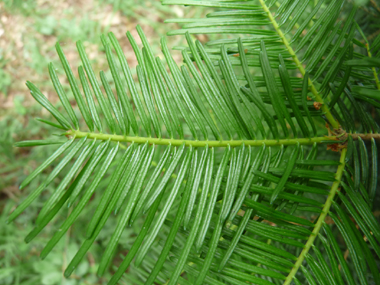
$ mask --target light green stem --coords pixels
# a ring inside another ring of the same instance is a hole
[[[260,0],[263,10],[267,13],[268,17],[277,33],[282,40],[282,41],[292,58],[297,67],[303,76],[306,74],[305,70],[290,44],[284,34],[281,30],[277,22],[266,5],[264,0]],[[323,99],[315,87],[313,83],[309,77],[308,82],[310,87],[310,91],[312,92],[314,96],[316,101],[322,104],[321,108],[330,124],[335,129],[339,129],[339,123],[335,119],[328,108],[327,104],[325,104]]]
[[[332,202],[338,190],[341,181],[342,175],[345,165],[345,159],[347,150],[346,148],[342,150],[340,160],[340,164],[335,175],[335,181],[332,185],[331,189],[328,196],[321,213],[319,217],[311,234],[298,258],[291,271],[287,277],[283,285],[289,285],[292,281],[299,268],[304,260],[306,255],[310,249],[314,242],[314,241],[318,234],[326,217],[329,212]]]
[[[376,68],[374,67],[372,67],[372,69],[376,85],[377,89],[380,90],[380,83],[377,72],[376,73]],[[372,58],[372,53],[371,55],[370,49],[368,44],[367,42],[366,47],[368,53],[368,57],[371,58]]]
[[[86,136],[90,139],[102,140],[103,141],[109,140],[117,142],[124,142],[128,143],[134,142],[138,144],[143,144],[147,142],[151,145],[164,145],[181,146],[184,142],[186,146],[201,147],[228,147],[226,146],[235,147],[241,146],[244,142],[244,146],[260,146],[264,145],[269,146],[294,145],[298,143],[302,145],[311,145],[315,143],[330,143],[334,140],[337,140],[335,136],[326,136],[310,138],[285,139],[275,140],[238,140],[216,141],[207,140],[201,141],[193,140],[171,139],[153,138],[149,137],[129,136],[115,135],[78,131],[80,130],[68,130],[65,135],[71,137],[81,138]]]

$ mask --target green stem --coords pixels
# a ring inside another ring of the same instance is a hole
[[[303,76],[306,74],[305,70],[290,44],[281,30],[277,22],[266,5],[264,0],[260,0],[263,10],[267,13],[268,17],[277,33],[282,40],[282,41],[302,75]],[[324,102],[322,97],[317,90],[313,83],[309,77],[308,82],[310,87],[310,91],[312,92],[314,96],[316,101],[322,104],[321,108],[330,124],[335,129],[339,129],[339,123],[335,119],[331,113],[328,107]]]
[[[321,213],[319,217],[311,234],[298,258],[291,271],[287,277],[283,285],[290,285],[294,277],[306,256],[319,232],[326,217],[329,212],[332,202],[338,190],[341,180],[345,165],[345,159],[347,151],[346,148],[342,150],[340,159],[340,163],[341,163],[338,167],[335,177],[335,181],[332,186],[328,196]]]
[[[151,145],[167,145],[180,146],[185,143],[186,146],[203,147],[207,146],[210,147],[237,147],[242,145],[243,143],[247,146],[260,146],[264,145],[269,146],[294,145],[298,143],[302,145],[311,145],[315,143],[331,143],[331,141],[337,140],[335,136],[325,136],[310,138],[285,139],[275,140],[239,140],[217,141],[206,140],[204,141],[191,140],[173,139],[167,139],[146,137],[114,135],[79,131],[80,130],[70,130],[65,133],[66,136],[70,136],[78,138],[87,137],[90,139],[103,140],[101,141],[109,140],[117,142],[124,142],[128,143],[134,142],[138,144],[143,144],[147,142]]]
[[[377,89],[380,90],[380,83],[377,72],[376,73],[376,68],[374,67],[372,67],[372,69],[376,85]],[[368,44],[367,42],[366,47],[368,53],[368,57],[371,58],[372,58],[372,53],[371,55],[370,49]]]

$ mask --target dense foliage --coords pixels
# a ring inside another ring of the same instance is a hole
[[[138,62],[135,77],[116,37],[111,33],[101,38],[110,70],[96,74],[82,42],[76,43],[82,64],[78,70],[79,80],[75,77],[61,46],[57,42],[56,49],[76,104],[70,101],[53,64],[49,64],[49,74],[61,104],[56,108],[32,82],[26,82],[31,94],[58,122],[40,121],[57,128],[63,138],[18,142],[19,147],[58,145],[55,152],[26,178],[19,188],[25,188],[50,165],[55,165],[49,174],[10,215],[8,221],[14,220],[54,181],[63,169],[68,170],[41,209],[32,230],[25,240],[30,243],[65,205],[71,211],[40,254],[43,259],[49,254],[78,218],[88,219],[88,226],[76,235],[84,236],[82,245],[66,269],[65,276],[70,276],[96,240],[112,213],[119,218],[99,264],[98,275],[102,276],[118,253],[123,231],[140,219],[144,221],[137,231],[132,244],[108,284],[117,284],[122,277],[132,284],[311,284],[380,284],[380,225],[373,212],[377,207],[377,171],[378,109],[380,105],[380,85],[378,75],[380,64],[380,34],[365,35],[374,28],[354,19],[364,11],[355,4],[343,0],[327,1],[229,1],[163,0],[164,5],[206,6],[216,9],[203,19],[189,18],[166,20],[170,23],[179,23],[183,28],[168,32],[169,36],[184,35],[188,45],[174,48],[181,51],[184,63],[180,65],[174,61],[164,36],[160,42],[165,62],[154,54],[141,28],[137,26],[142,48],[129,31],[127,36]],[[207,42],[193,41],[192,34],[203,34],[215,38]],[[98,196],[96,209],[90,213],[85,209]],[[107,188],[98,187],[107,178]],[[367,22],[373,21],[369,13]]]

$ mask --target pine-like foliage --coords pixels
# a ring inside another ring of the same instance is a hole
[[[112,77],[93,70],[83,44],[78,41],[77,46],[82,63],[78,70],[79,79],[75,77],[60,45],[56,49],[79,111],[71,105],[53,65],[49,65],[50,78],[63,106],[57,110],[33,83],[26,82],[32,96],[55,117],[58,123],[43,121],[60,129],[67,140],[20,141],[16,146],[58,145],[55,153],[29,175],[19,187],[24,188],[51,164],[56,165],[46,180],[29,194],[8,217],[11,222],[45,190],[66,165],[70,169],[39,212],[34,229],[25,239],[29,243],[58,213],[65,205],[71,207],[70,214],[43,249],[40,257],[45,258],[81,214],[94,195],[102,197],[95,211],[83,218],[89,219],[88,227],[83,230],[83,244],[66,269],[65,276],[71,275],[96,239],[112,213],[116,214],[118,221],[100,262],[98,273],[102,275],[114,259],[124,229],[139,219],[145,220],[127,254],[108,284],[117,284],[125,272],[130,284],[337,284],[380,284],[380,226],[372,211],[376,205],[377,175],[377,144],[379,127],[376,121],[380,104],[380,85],[377,72],[380,66],[380,35],[367,38],[355,18],[360,8],[345,0],[283,0],[225,1],[163,0],[164,5],[203,6],[216,9],[203,19],[185,18],[166,21],[180,24],[181,29],[170,31],[168,35],[184,35],[188,46],[174,47],[182,51],[183,63],[175,63],[163,36],[161,43],[164,60],[154,54],[141,28],[137,30],[143,46],[139,46],[128,31],[127,36],[138,61],[136,82],[120,45],[112,32],[101,38]],[[193,41],[192,34],[220,35],[207,42]],[[108,176],[107,188],[100,191],[97,186]]]

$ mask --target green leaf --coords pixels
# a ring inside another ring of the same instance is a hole
[[[297,165],[314,166],[319,166],[336,165],[340,165],[340,163],[339,161],[331,160],[297,160],[296,163]]]
[[[196,149],[192,163],[191,176],[189,176],[189,182],[187,182],[187,187],[185,191],[190,192],[186,210],[183,223],[184,230],[188,227],[190,221],[196,198],[198,193],[201,180],[204,168],[207,165],[208,149],[207,145],[202,153],[202,155],[199,164],[197,163],[198,159]]]
[[[340,272],[340,268],[336,260],[333,252],[326,238],[325,238],[320,234],[319,233],[319,238],[321,241],[327,254],[331,265],[331,269],[328,269],[329,271],[332,270],[334,278],[337,284],[343,285],[344,283]],[[320,253],[318,249],[318,257],[320,257]],[[313,249],[316,248],[314,245]]]
[[[240,271],[229,268],[223,271],[223,274],[218,274],[221,278],[233,284],[242,285],[247,283],[245,282],[252,282],[253,284],[264,285],[271,285],[275,284],[259,277],[244,273],[240,272]],[[230,277],[234,277],[235,278],[230,278]],[[239,281],[239,279],[241,280],[243,281]],[[226,276],[231,276],[229,277]]]
[[[12,221],[14,219],[25,210],[25,208],[31,204],[41,193],[54,179],[79,150],[83,145],[88,137],[83,137],[72,149],[58,165],[54,169],[38,188],[33,191],[28,197],[28,198],[23,201],[15,211],[9,216],[8,221]],[[55,154],[60,154],[67,148],[61,148],[50,158],[54,158]],[[41,171],[48,165],[45,166],[46,161],[43,165],[44,166]],[[68,147],[72,141],[67,145]],[[36,173],[34,177],[32,179],[39,173]]]
[[[220,211],[219,218],[220,216],[220,222],[223,224],[227,218],[230,212],[233,202],[234,202],[237,189],[239,180],[240,181],[243,156],[245,148],[244,143],[237,154],[236,147],[233,151],[230,166],[226,189],[225,190],[222,203],[222,207]]]
[[[317,285],[317,284],[312,276],[310,271],[303,266],[301,265],[300,267],[309,284],[312,285]]]
[[[161,90],[160,90],[156,79],[154,74],[153,73],[153,68],[149,60],[148,55],[145,49],[143,49],[144,60],[145,60],[149,80],[151,85],[153,97],[154,97],[161,117],[163,119],[166,129],[169,134],[170,138],[174,138],[174,127],[169,115],[166,107],[164,104],[163,94],[161,94]]]
[[[141,265],[142,260],[151,246],[161,227],[178,194],[180,187],[188,169],[193,155],[193,150],[191,146],[187,151],[186,156],[181,166],[178,176],[172,189],[166,201],[164,206],[157,219],[148,237],[147,236],[143,245],[136,257],[135,263],[138,267],[140,263]],[[180,151],[176,155],[182,154]],[[175,158],[173,162],[175,162]]]
[[[159,73],[159,69],[156,62],[154,58],[153,52],[149,44],[147,39],[140,26],[137,26],[136,28],[144,47],[145,55],[147,61],[148,59],[152,68],[152,72],[158,85],[161,94],[163,95],[164,101],[168,109],[168,112],[173,123],[174,127],[181,138],[183,138],[183,130],[182,125],[179,121],[177,108],[174,106],[172,97],[174,97],[169,95],[169,94],[164,86],[163,81]]]
[[[324,275],[324,279],[327,279],[328,283],[329,284],[333,284],[338,285],[338,284],[335,278],[333,277],[336,277],[332,275],[331,270],[326,261],[324,257],[320,251],[316,246],[312,246],[313,250],[317,257],[319,262],[319,266],[320,266]]]
[[[340,97],[342,93],[348,82],[349,78],[351,74],[351,67],[349,67],[345,70],[345,74],[337,90],[333,92],[335,93],[334,94],[331,100],[330,99],[329,107],[332,108],[338,100]],[[350,49],[349,59],[350,58],[352,58],[352,53],[353,49]]]
[[[214,229],[212,233],[212,236],[208,244],[209,248],[207,252],[206,256],[204,260],[203,266],[202,266],[194,284],[199,285],[203,284],[204,281],[211,265],[218,245],[223,225],[220,221],[222,211],[220,211],[219,215],[218,220]],[[171,281],[168,285],[174,285],[175,283]]]
[[[142,124],[147,134],[150,134],[150,124],[147,116],[138,94],[136,87],[133,80],[131,71],[128,65],[127,61],[119,43],[113,33],[109,33],[108,35],[115,50],[117,54],[121,67],[123,71],[124,77],[127,82],[128,87],[131,94],[136,107],[137,111],[142,122]]]
[[[380,100],[380,92],[379,90],[371,89],[361,86],[354,86],[353,89],[354,92],[360,95],[371,98],[376,100]]]
[[[154,129],[158,138],[161,138],[161,127],[158,121],[158,117],[156,113],[155,108],[152,97],[150,94],[148,85],[147,76],[148,78],[147,72],[147,68],[144,62],[143,55],[134,38],[131,33],[127,30],[127,37],[132,47],[136,57],[139,64],[136,68],[137,73],[140,83],[141,88],[144,98],[146,106],[147,106],[150,118],[152,120]],[[112,32],[108,34],[112,39],[113,35]]]
[[[303,37],[297,48],[296,53],[307,43],[308,43],[308,47],[304,55],[303,59],[307,58],[314,49],[321,41],[322,37],[326,37],[331,27],[336,20],[339,15],[339,12],[342,6],[343,1],[339,0],[339,1],[330,2],[330,3],[308,31],[305,37]],[[310,36],[314,36],[312,40]],[[311,39],[309,43],[307,42]],[[318,29],[318,32],[315,31]]]
[[[222,271],[227,262],[231,256],[234,250],[234,249],[238,243],[241,236],[249,220],[253,210],[249,211],[250,210],[246,211],[232,240],[230,246],[227,251],[224,255],[219,265],[218,272]]]
[[[85,95],[90,112],[94,121],[94,123],[99,132],[102,132],[102,124],[100,120],[92,94],[89,84],[86,77],[85,72],[82,66],[78,66],[78,72],[80,79],[83,91]]]
[[[195,85],[190,77],[190,75],[188,70],[183,64],[181,67],[181,72],[185,81],[186,85],[185,85],[189,91],[190,96],[191,94],[192,100],[204,117],[213,134],[216,139],[221,140],[222,140],[218,127],[215,121],[211,117],[209,111],[207,111],[205,105],[201,100],[200,96],[199,96],[196,88]]]
[[[377,186],[377,177],[378,173],[377,158],[377,147],[374,138],[371,138],[371,151],[372,163],[371,165],[372,167],[370,175],[369,192],[369,197],[372,204],[375,197]]]
[[[253,93],[250,92],[247,88],[243,87],[241,87],[241,89],[245,94],[250,96],[251,100],[254,102],[255,106],[259,108],[259,109],[262,113],[273,135],[275,139],[279,139],[279,135],[277,126],[275,121],[273,117],[266,109],[264,105],[258,99],[254,97]]]
[[[49,63],[48,67],[51,80],[56,91],[65,109],[74,125],[75,129],[79,129],[79,122],[70,103],[66,94],[64,91],[62,86],[55,71],[55,69],[52,63]]]
[[[154,147],[153,145],[147,154],[147,158],[142,155],[139,159],[144,162],[142,167],[139,165],[133,168],[140,171],[139,177],[138,177],[134,187],[130,194],[123,213],[122,213],[115,230],[112,235],[111,239],[108,244],[101,261],[99,266],[98,273],[100,275],[104,274],[104,270],[108,265],[111,260],[112,255],[116,248],[121,235],[126,226],[129,222],[130,217],[134,209],[136,202],[138,196],[141,190],[142,183],[144,179],[151,164],[152,159],[154,152]],[[118,201],[123,201],[125,197],[120,197]],[[143,147],[147,149],[147,144]],[[129,181],[133,181],[133,179],[129,179]],[[131,176],[135,176],[132,173]]]
[[[310,55],[310,59],[308,60],[307,67],[310,71],[314,70],[323,57],[323,56],[326,52],[335,38],[341,26],[341,22],[338,22],[333,29],[330,34],[326,35],[324,39],[318,44],[313,53],[311,51],[314,49],[310,48],[312,47],[308,48],[309,53],[312,53],[312,55]],[[329,32],[328,30],[327,33]]]
[[[324,222],[323,225],[324,230],[327,236],[329,242],[338,260],[344,274],[347,284],[352,285],[356,284],[353,278],[352,273],[347,264],[343,254],[337,241],[333,234],[333,233],[329,226]]]
[[[368,179],[369,173],[368,175],[369,166],[368,155],[366,147],[364,141],[359,137],[358,136],[359,145],[359,149],[361,165],[361,173],[362,181],[365,186],[368,185]]]
[[[277,197],[283,189],[285,184],[287,181],[294,168],[296,160],[297,159],[300,147],[299,142],[291,154],[284,173],[283,174],[279,182],[276,186],[271,196],[270,202],[272,205],[277,198]]]
[[[228,89],[231,91],[230,94],[237,94],[233,98],[234,103],[237,109],[245,123],[246,128],[248,128],[248,132],[251,133],[251,137],[256,137],[255,130],[251,131],[252,127],[250,121],[253,120],[257,128],[260,132],[263,138],[266,136],[265,131],[260,119],[256,114],[256,111],[242,92],[240,88],[240,85],[237,79],[229,58],[227,55],[226,49],[224,45],[222,45],[221,52],[223,60],[219,63],[223,73],[223,65],[225,66],[224,70],[225,76],[224,74],[225,82],[229,85]],[[239,99],[241,100],[243,104],[239,103]]]
[[[178,149],[178,150],[173,159],[165,174],[157,188],[154,189],[152,193],[151,192],[149,198],[145,201],[144,212],[146,212],[153,203],[155,199],[156,199],[158,195],[164,188],[168,182],[170,178],[178,164],[180,159],[181,158],[185,148],[185,144],[182,144]]]
[[[216,80],[216,84],[212,79],[211,75],[212,73],[216,74],[214,67],[210,63],[207,53],[203,52],[202,48],[199,48],[206,64],[208,67],[208,71],[202,61],[201,57],[199,56],[198,51],[191,38],[189,33],[186,33],[185,37],[189,46],[196,63],[204,79],[202,80],[187,52],[183,51],[182,54],[187,65],[194,78],[195,78],[202,92],[206,98],[211,108],[215,113],[223,127],[223,128],[227,133],[228,137],[232,138],[232,137],[229,125],[231,124],[236,130],[241,135],[241,129],[227,104],[226,99],[220,92],[220,90],[223,90],[222,84]]]
[[[360,165],[358,152],[357,147],[355,142],[354,141],[353,148],[353,159],[354,175],[353,179],[354,183],[354,188],[357,192],[359,190],[360,182]]]
[[[261,6],[253,5],[250,3],[245,3],[241,4],[220,2],[212,1],[202,1],[182,0],[163,0],[162,3],[164,5],[177,5],[196,6],[200,6],[209,7],[220,8],[241,9],[253,9]]]
[[[362,284],[368,284],[366,280],[365,273],[363,273],[367,270],[363,270],[366,268],[365,260],[363,256],[361,247],[348,223],[346,216],[340,208],[335,202],[334,206],[337,210],[342,221],[334,214],[330,212],[330,215],[339,229],[345,241],[348,248],[356,270],[356,272]]]
[[[66,175],[62,180],[54,192],[49,198],[47,202],[45,203],[38,216],[36,222],[38,224],[48,212],[55,204],[58,199],[60,199],[63,194],[63,192],[80,167],[81,167],[83,162],[92,151],[94,149],[95,145],[95,140],[91,145],[87,145],[84,149],[83,147],[82,153],[79,156],[75,161],[75,162]],[[67,157],[69,156],[68,154]]]
[[[66,129],[62,126],[54,123],[47,120],[45,120],[40,118],[36,118],[34,119],[40,122],[44,123],[56,128],[64,130]]]
[[[360,67],[379,67],[380,65],[380,59],[371,57],[364,57],[366,58],[357,59],[353,59],[345,61],[345,65],[349,66]]]
[[[354,204],[356,209],[364,220],[370,229],[373,235],[379,240],[380,238],[380,226],[367,204],[365,202],[363,198],[355,192],[349,187],[344,187],[351,200]],[[344,182],[342,185],[345,186]]]
[[[36,101],[52,114],[65,130],[73,129],[72,128],[70,124],[66,118],[55,108],[41,92],[34,84],[28,81],[27,80],[26,85],[29,89],[31,94]]]
[[[103,194],[99,204],[98,205],[95,212],[92,217],[90,222],[87,228],[86,236],[88,239],[91,238],[99,222],[102,217],[115,194],[114,194],[117,189],[120,178],[123,174],[126,168],[126,164],[130,162],[130,158],[135,147],[135,144],[132,144],[124,153],[116,169],[113,173],[111,180]],[[86,166],[88,165],[90,164],[86,164]]]
[[[301,16],[303,15],[305,10],[309,3],[306,1],[305,1],[300,5],[296,5],[298,6],[298,10],[293,14],[292,18],[285,31],[285,34],[288,34],[298,21]],[[284,22],[286,22],[285,20]]]
[[[265,206],[258,202],[256,202],[251,199],[245,199],[244,202],[247,206],[256,210],[257,210],[258,215],[260,215],[260,213],[272,216],[272,217],[285,221],[292,222],[311,227],[315,226],[314,225],[314,224],[307,220],[302,218],[297,217],[284,213],[275,210]]]
[[[20,185],[20,189],[22,189],[26,186],[37,176],[47,167],[58,157],[68,149],[70,145],[74,142],[75,138],[72,138],[60,146],[46,161],[39,166],[30,174],[28,176]]]
[[[198,138],[197,132],[195,126],[191,117],[180,98],[179,94],[176,90],[173,83],[168,74],[164,65],[159,57],[156,58],[156,63],[160,71],[161,75],[166,83],[167,88],[171,94],[170,98],[173,98],[176,105],[180,111],[191,132],[193,137],[197,140]]]
[[[92,131],[94,130],[93,123],[86,104],[80,91],[72,71],[67,60],[66,56],[65,56],[61,47],[58,42],[57,42],[55,46],[62,65],[63,67],[71,88],[73,94],[80,110],[85,121],[90,130]]]
[[[362,248],[364,253],[364,260],[366,260],[371,272],[375,283],[380,283],[380,277],[379,270],[373,255],[370,250],[367,244],[364,240],[361,233],[359,231],[354,223],[350,220],[348,220],[349,223],[356,236],[356,237]],[[363,271],[365,272],[367,268],[366,268],[363,263]]]
[[[253,97],[257,98],[262,105],[263,103],[261,97],[254,82],[252,75],[251,75],[249,70],[248,63],[245,50],[243,44],[243,39],[240,37],[239,36],[238,42],[239,54],[241,61],[242,67],[244,74],[249,86],[250,90],[254,95]]]
[[[306,254],[306,258],[307,262],[311,269],[319,284],[325,285],[332,284],[328,282],[330,281],[330,282],[332,281],[327,279],[325,273],[323,272],[321,267],[317,262],[310,254]]]
[[[127,129],[129,128],[125,123],[126,121],[121,110],[120,106],[116,100],[113,93],[108,81],[103,71],[101,71],[100,74],[101,81],[106,93],[110,103],[113,111],[118,122],[123,135],[127,135]],[[113,117],[108,119],[111,120],[114,130],[116,130],[116,126],[113,121]]]
[[[156,112],[154,108],[153,99],[152,99],[149,91],[148,90],[148,86],[147,79],[143,72],[141,67],[139,66],[140,65],[136,66],[137,75],[140,83],[141,88],[147,107],[151,117],[151,120],[153,123],[154,130],[158,138],[161,138],[161,130],[160,126]]]
[[[312,118],[311,119],[311,115],[307,105],[307,100],[308,86],[309,74],[307,71],[304,76],[302,88],[302,103],[303,109],[313,130],[314,136],[317,136],[317,132],[316,127]]]
[[[186,242],[181,252],[180,257],[177,262],[175,268],[172,273],[170,279],[174,284],[178,279],[184,267],[189,254],[193,244],[197,236],[198,232],[206,205],[206,200],[209,193],[213,171],[214,161],[214,148],[212,148],[207,158],[208,158],[206,167],[205,171],[205,175],[200,199],[198,204],[194,222],[189,235],[186,240]]]
[[[153,283],[160,271],[170,251],[175,239],[178,230],[180,226],[184,216],[186,209],[186,205],[191,194],[190,191],[191,187],[187,187],[182,194],[182,198],[175,217],[174,223],[171,228],[166,240],[165,244],[162,250],[159,258],[156,263],[154,268],[151,273],[145,284],[153,284]],[[193,156],[193,160],[196,164],[196,152]],[[205,150],[205,154],[206,152],[205,157],[207,157],[208,152]]]
[[[37,146],[50,145],[59,144],[61,145],[65,143],[65,141],[47,140],[26,140],[28,141],[23,141],[17,142],[13,145],[16,147],[30,147]]]
[[[171,154],[171,152],[172,148],[170,144],[166,149],[162,155],[154,171],[149,180],[149,181],[144,190],[141,194],[139,198],[139,200],[135,208],[131,218],[131,224],[135,220],[137,216],[145,205],[145,202],[148,196],[152,190],[154,186],[166,163]]]
[[[179,69],[171,55],[167,46],[166,40],[163,36],[161,39],[161,46],[167,62],[170,68],[170,70],[175,80],[176,84],[188,107],[193,116],[201,130],[205,139],[209,138],[207,134],[206,126],[203,121],[203,117],[196,108],[192,102],[183,84],[184,80],[179,70]],[[178,106],[179,106],[183,116],[186,120],[186,116],[187,111],[184,108],[179,102],[180,102],[178,94],[175,94],[174,98],[175,98]],[[167,74],[163,70],[164,66],[162,64],[160,67],[162,71],[160,72],[163,74]],[[191,132],[196,133],[196,131],[194,130]],[[194,128],[194,127],[190,125],[190,128]],[[191,121],[188,117],[187,120]],[[175,86],[171,86],[172,89]],[[173,90],[172,93],[175,91]],[[196,138],[196,136],[193,137]]]
[[[68,201],[68,206],[70,207],[76,199],[81,191],[85,184],[88,180],[92,172],[96,167],[97,166],[108,147],[109,143],[109,141],[99,145],[95,151],[94,154],[91,158],[87,163],[91,163],[90,164],[86,172],[78,183],[76,187],[73,191],[73,192]],[[117,151],[117,146],[115,152],[116,153]]]
[[[212,190],[211,190],[209,199],[203,219],[203,222],[199,231],[197,239],[195,242],[195,247],[197,252],[199,252],[203,243],[208,228],[210,224],[211,218],[216,201],[218,192],[221,185],[222,178],[231,154],[231,148],[227,147],[224,152],[224,154],[219,166],[217,173],[214,180],[214,184]]]
[[[246,197],[251,186],[253,180],[255,176],[253,172],[254,172],[254,170],[258,169],[263,159],[266,150],[265,145],[264,145],[256,156],[255,160],[253,162],[248,174],[248,176],[244,182],[243,186],[235,201],[235,202],[231,210],[228,218],[226,223],[226,227],[229,228],[231,224],[233,219],[238,212],[241,207],[243,202]]]
[[[106,40],[104,36],[102,42],[105,49],[107,59],[115,85],[118,98],[120,100],[123,111],[126,115],[132,129],[136,136],[138,133],[138,127],[136,119],[129,99],[123,87],[120,76],[115,63],[111,49],[110,45],[109,45]],[[99,97],[104,95],[99,92]],[[129,129],[127,129],[127,133],[129,133]]]
[[[99,183],[103,177],[113,159],[117,152],[118,147],[114,147],[109,153],[101,167],[101,168],[95,176],[90,186],[84,194],[79,202],[69,216],[61,226],[41,252],[40,256],[43,260],[48,255],[53,248],[67,231],[74,222],[76,220],[86,204],[87,204]],[[108,148],[109,142],[105,142],[103,146],[98,155],[99,159],[106,153],[106,149]],[[86,179],[86,172],[81,180]],[[87,172],[91,167],[85,171]]]
[[[291,40],[291,43],[296,41],[302,33],[306,27],[314,17],[315,15],[319,10],[324,1],[325,0],[319,0],[317,4],[315,5],[313,10],[309,14],[299,27],[293,36]],[[327,12],[327,9],[326,10]]]
[[[89,164],[86,164],[80,172],[74,181],[70,186],[68,189],[56,204],[51,211],[48,212],[46,216],[44,216],[41,220],[29,234],[25,237],[24,242],[28,243],[38,235],[55,216],[65,203],[70,196],[76,185],[86,171],[87,168]]]
[[[297,1],[293,1],[293,3],[288,4],[288,6],[282,14],[281,12],[281,18],[279,22],[279,25],[282,26],[289,18],[299,4],[300,0],[295,0]],[[281,6],[278,10],[277,15],[281,10]],[[282,2],[285,3],[286,1]]]
[[[281,274],[269,269],[265,269],[261,267],[252,265],[251,264],[239,261],[233,258],[228,259],[228,263],[237,268],[239,268],[251,273],[255,273],[279,279],[285,279],[285,276]],[[215,257],[219,259],[223,256],[217,250]],[[246,239],[244,235],[242,235],[239,237],[242,241]],[[229,248],[235,248],[231,246],[233,244],[232,241]],[[265,245],[269,247],[266,243],[260,242]],[[277,248],[273,247],[277,250],[279,250]]]
[[[369,230],[367,226],[363,219],[361,219],[359,215],[355,210],[356,202],[353,206],[344,195],[339,192],[338,191],[339,197],[342,200],[348,211],[355,220],[357,224],[358,224],[360,228],[366,236],[373,248],[373,249],[380,258],[380,248],[373,236],[373,234],[370,228]]]
[[[352,20],[355,15],[358,8],[358,6],[354,5],[353,10],[352,8],[349,15],[346,19],[345,24],[341,32],[339,37],[336,41],[333,47],[330,52],[326,57],[314,75],[315,78],[318,78],[322,73],[322,72],[326,70],[327,66],[335,55],[339,47],[343,41],[352,21]],[[351,27],[350,33],[348,37],[345,42],[345,48],[349,48],[348,47],[351,43],[351,39],[353,35],[354,29]],[[339,58],[336,58],[334,62],[339,62]],[[330,69],[329,72],[333,71],[335,69]],[[343,53],[341,52],[341,54],[345,54]],[[327,8],[326,11],[328,11]]]
[[[294,95],[291,84],[289,75],[282,57],[280,53],[279,58],[280,61],[279,70],[284,89],[289,102],[291,107],[293,111],[299,126],[301,129],[304,136],[310,138],[310,134],[303,117],[301,113],[295,100]],[[294,133],[295,135],[295,130]]]
[[[148,213],[141,230],[132,247],[129,251],[126,257],[120,265],[116,273],[114,274],[108,284],[116,284],[121,277],[129,266],[130,263],[138,251],[149,229],[157,210],[163,196],[163,191],[155,201]],[[91,239],[87,239],[82,245],[82,246],[78,252],[68,266],[65,272],[66,277],[70,276],[73,271],[86,253],[103,227],[115,205],[119,195],[115,195],[107,208],[106,212],[103,216],[96,229]]]
[[[289,135],[288,130],[285,123],[284,117],[288,118],[288,123],[292,125],[293,124],[291,120],[288,112],[283,101],[276,95],[279,93],[269,61],[264,42],[262,40],[261,44],[260,61],[261,67],[266,84],[268,93],[275,112],[277,116],[279,122],[285,135],[287,136]],[[294,130],[294,128],[291,129]]]
[[[124,203],[124,202],[130,191],[133,184],[137,178],[138,172],[141,171],[142,163],[145,162],[148,149],[148,143],[143,144],[145,145],[139,147],[135,152],[132,157],[127,169],[126,170],[123,178],[120,183],[119,187],[123,188],[121,196],[119,200],[115,209],[115,214],[117,214]],[[149,168],[150,164],[145,166]],[[129,200],[130,202],[130,197]]]

